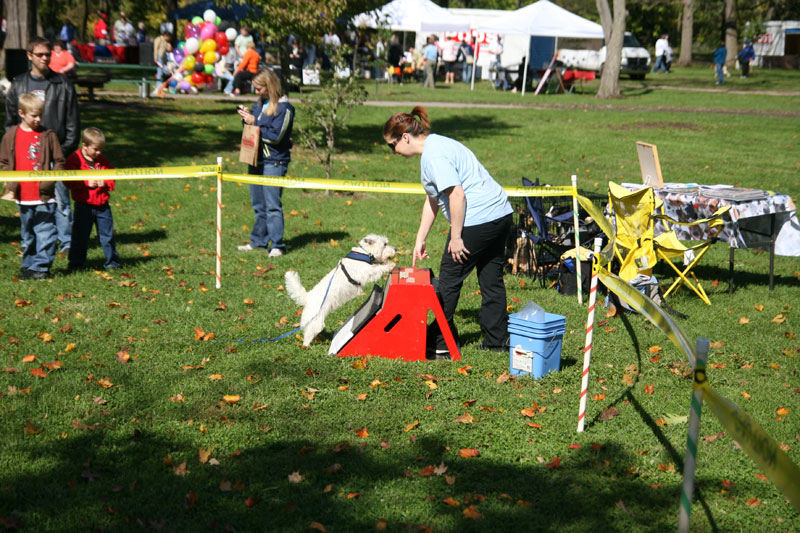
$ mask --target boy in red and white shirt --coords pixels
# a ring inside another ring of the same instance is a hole
[[[119,257],[115,248],[113,218],[109,202],[109,192],[115,189],[115,180],[91,179],[83,181],[71,181],[66,183],[71,191],[74,202],[73,214],[72,241],[68,258],[70,270],[83,268],[86,259],[89,240],[93,225],[96,225],[98,237],[105,256],[104,269],[120,268]],[[101,154],[105,144],[105,136],[99,128],[89,127],[84,130],[81,147],[66,160],[66,168],[70,170],[93,170],[112,169],[115,167]]]
[[[56,206],[54,181],[5,182],[2,198],[15,200],[18,204],[21,225],[22,257],[21,279],[46,279],[50,277],[50,268],[55,258],[57,235],[55,216]],[[31,92],[20,95],[18,102],[19,125],[9,128],[0,142],[0,166],[4,170],[13,170],[34,172],[64,169],[64,157],[56,134],[51,130],[42,128],[43,101]]]

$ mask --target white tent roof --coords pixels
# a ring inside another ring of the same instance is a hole
[[[432,23],[451,19],[454,17],[448,11],[429,0],[394,0],[378,10],[363,13],[354,17],[353,22],[355,26],[360,27],[364,26],[372,28],[384,27],[396,31],[420,32],[422,28],[421,24],[424,21]]]
[[[479,29],[486,32],[506,34],[520,34],[538,36],[588,38],[604,38],[603,30],[601,25],[574,14],[546,0],[539,1],[514,11],[501,18],[487,20],[485,24],[479,25]]]

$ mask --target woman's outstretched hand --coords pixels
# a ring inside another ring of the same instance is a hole
[[[415,245],[412,263],[412,268],[415,267],[417,259],[425,259],[430,257],[426,251],[426,245],[424,241]]]

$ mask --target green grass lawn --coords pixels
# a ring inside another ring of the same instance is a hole
[[[465,284],[456,320],[464,342],[461,362],[410,363],[372,357],[362,369],[353,360],[326,356],[331,336],[364,299],[360,297],[331,315],[317,343],[305,350],[294,337],[271,343],[253,342],[291,330],[298,310],[282,289],[284,272],[295,268],[310,288],[367,232],[383,233],[399,249],[398,265],[409,266],[423,197],[284,191],[288,255],[276,259],[235,249],[247,241],[252,219],[247,185],[223,184],[223,289],[214,289],[216,181],[209,179],[120,181],[112,199],[122,270],[66,274],[66,258],[56,258],[53,281],[19,281],[19,223],[13,203],[0,204],[0,359],[0,433],[0,516],[4,525],[38,531],[107,530],[290,530],[365,531],[387,526],[389,530],[664,531],[676,527],[691,385],[686,358],[641,316],[597,317],[586,433],[575,433],[587,307],[525,277],[507,276],[508,304],[515,311],[530,300],[567,318],[560,372],[541,378],[497,379],[509,370],[508,356],[477,350],[479,297],[474,276]],[[629,89],[625,98],[601,103],[588,94],[524,98],[543,107],[504,109],[469,108],[468,102],[517,102],[519,96],[499,93],[380,86],[375,98],[414,102],[453,96],[465,106],[429,109],[433,130],[465,142],[503,186],[517,186],[521,176],[563,186],[577,173],[581,192],[605,194],[608,181],[640,181],[635,140],[657,143],[665,180],[732,184],[777,190],[799,199],[798,117],[777,112],[799,110],[798,98]],[[800,266],[796,258],[776,257],[776,290],[767,290],[768,254],[750,249],[736,252],[735,293],[727,292],[728,247],[719,242],[697,270],[714,306],[709,308],[687,290],[678,290],[669,303],[691,318],[678,321],[691,338],[711,338],[709,381],[716,390],[741,406],[800,464],[797,301]],[[106,155],[119,167],[208,164],[223,156],[227,172],[245,171],[237,161],[240,124],[231,101],[141,101],[131,97],[80,103],[82,126],[98,125],[108,136]],[[800,514],[704,409],[692,520],[696,531],[800,530]],[[392,112],[411,109],[400,102],[396,107],[362,107],[341,134],[336,178],[418,182],[419,161],[391,157],[381,137],[382,124]],[[308,151],[296,148],[290,170],[292,176],[320,178],[325,172]],[[428,246],[433,259],[441,255],[447,225],[439,220]],[[88,264],[101,269],[102,251],[91,247]],[[480,457],[461,458],[461,449],[478,449]],[[535,405],[541,409],[532,420],[520,412]],[[240,396],[240,402],[225,404],[224,395]],[[215,338],[196,339],[195,327]],[[740,110],[776,111],[768,116]],[[437,259],[423,263],[438,272]],[[456,421],[468,412],[473,423]]]

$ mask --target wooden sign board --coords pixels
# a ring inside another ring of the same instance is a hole
[[[658,155],[657,148],[655,145],[637,141],[636,145],[642,176],[642,183],[654,188],[663,188],[663,182]]]

